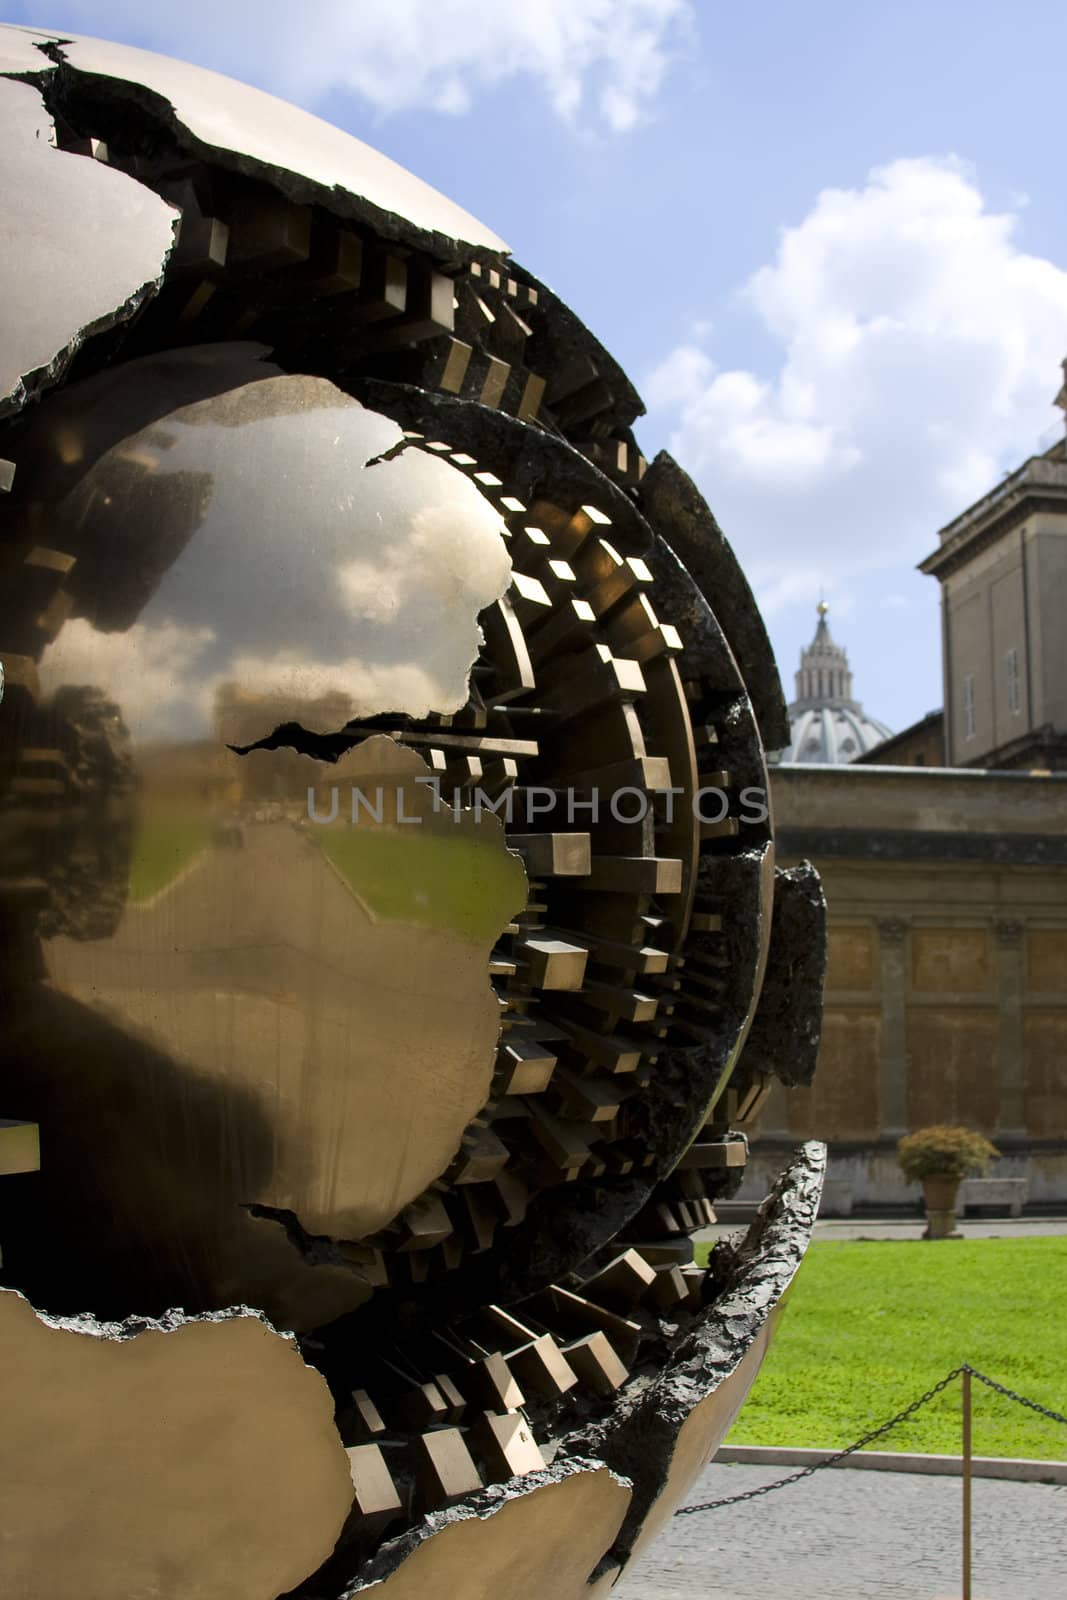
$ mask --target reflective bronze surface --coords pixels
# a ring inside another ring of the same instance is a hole
[[[447,461],[415,450],[378,460],[403,443],[400,429],[321,378],[282,374],[251,346],[227,346],[222,354],[196,348],[142,360],[68,391],[36,420],[27,441],[20,531],[77,559],[66,586],[76,609],[40,662],[43,690],[89,684],[116,702],[136,747],[206,740],[249,745],[290,720],[313,732],[335,731],[351,718],[399,711],[415,717],[458,709],[467,699],[467,675],[480,643],[477,615],[506,590],[511,574],[499,517],[471,482]]]
[[[306,1233],[356,1240],[378,1232],[445,1170],[490,1089],[500,1012],[488,980],[490,947],[525,902],[525,874],[496,820],[436,809],[423,758],[381,735],[363,741],[334,767],[288,748],[236,753],[284,724],[335,732],[354,715],[451,709],[467,699],[467,671],[478,646],[477,612],[505,587],[511,570],[495,511],[448,461],[411,452],[365,464],[401,443],[400,429],[321,380],[263,371],[255,348],[217,355],[194,350],[130,365],[44,408],[27,441],[22,541],[44,539],[73,560],[65,589],[73,604],[39,666],[60,748],[76,715],[89,745],[108,749],[76,805],[65,787],[25,813],[24,832],[52,897],[40,924],[46,988],[14,999],[12,1094],[45,1124],[50,1151],[42,1197],[57,1196],[54,1228],[82,1263],[59,1308],[107,1305],[125,1289],[145,1311],[177,1302],[198,1309],[250,1298],[284,1322],[312,1323],[362,1300],[367,1286],[341,1263],[312,1271],[256,1207],[293,1216]],[[159,415],[169,388],[181,398],[199,388],[209,396]],[[11,1257],[40,1284],[40,1268],[21,1259],[17,1227]],[[143,1256],[134,1291],[129,1259]]]
[[[591,332],[472,218],[357,141],[240,84],[133,49],[0,27],[0,103],[14,169],[2,314],[11,392],[0,405],[0,995],[0,1238],[3,1284],[33,1298],[0,1293],[7,1356],[0,1500],[18,1512],[2,1587],[30,1600],[73,1592],[333,1600],[365,1590],[601,1599],[715,1444],[752,1376],[815,1213],[822,1158],[803,1151],[742,1245],[697,1268],[690,1239],[741,1180],[752,1123],[772,1084],[810,1079],[822,965],[818,881],[775,874],[763,751],[786,720],[778,678],[742,572],[698,490],[664,454],[647,470],[633,433],[640,397]],[[287,1347],[236,1301],[303,1335]]]
[[[178,215],[174,208],[126,175],[52,146],[52,123],[37,88],[28,83],[0,80],[0,191],[3,195],[5,248],[0,254],[0,295],[4,308],[3,338],[0,342],[0,403],[18,391],[22,381],[44,370],[79,340],[86,325],[109,320],[117,309],[162,277],[166,257],[172,247]],[[19,29],[0,40],[0,48],[19,52],[7,70],[33,71],[48,64]]]
[[[146,87],[173,105],[174,113],[197,140],[226,154],[232,152],[290,175],[293,186],[321,188],[342,209],[348,195],[362,199],[386,214],[397,213],[417,228],[492,250],[506,250],[504,242],[463,208],[371,146],[302,109],[237,80],[153,52],[88,37],[63,35],[63,56],[81,70],[121,82],[131,80]]]
[[[297,1582],[330,1553],[352,1501],[346,1458],[333,1424],[331,1398],[323,1379],[304,1365],[293,1342],[279,1337],[254,1314],[143,1329],[56,1323],[38,1315],[22,1296],[0,1288],[0,1414],[0,1482],[3,1486],[3,1536],[0,1540],[0,1590],[8,1600],[71,1600],[75,1596],[187,1596],[189,1600],[262,1600]]]

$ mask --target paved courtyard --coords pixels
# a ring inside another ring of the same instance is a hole
[[[640,1563],[613,1591],[621,1600],[929,1600],[960,1595],[960,1484],[957,1478],[834,1469],[749,1503],[674,1519]],[[1063,1600],[1067,1592],[1067,1487],[982,1479],[973,1485],[973,1600]],[[690,1503],[738,1493],[784,1475],[790,1469],[712,1464],[687,1498]]]

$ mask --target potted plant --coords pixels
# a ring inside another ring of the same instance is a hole
[[[959,1185],[963,1178],[984,1172],[999,1153],[989,1140],[975,1131],[959,1126],[936,1125],[921,1129],[899,1140],[897,1155],[898,1164],[906,1177],[922,1183],[927,1216],[927,1226],[924,1237],[933,1239],[955,1237],[955,1207]]]

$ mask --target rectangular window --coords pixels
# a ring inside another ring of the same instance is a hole
[[[976,718],[974,676],[970,674],[964,676],[962,685],[963,695],[963,724],[964,738],[968,740],[974,738],[976,734]]]
[[[1007,651],[1006,656],[1007,688],[1007,701],[1009,711],[1013,714],[1018,714],[1021,709],[1021,692],[1017,649],[1013,648]]]

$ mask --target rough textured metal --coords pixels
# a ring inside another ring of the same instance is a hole
[[[739,1065],[742,1074],[773,1076],[787,1087],[811,1084],[817,1063],[826,961],[826,906],[818,874],[809,861],[796,867],[776,870],[773,915],[767,965],[759,1002]]]
[[[642,481],[639,493],[640,505],[654,527],[674,549],[716,611],[736,658],[742,663],[766,749],[774,751],[789,744],[789,726],[785,701],[770,642],[748,583],[730,545],[693,482],[667,452],[659,452]]]
[[[720,1244],[712,1266],[718,1294],[661,1371],[608,1421],[565,1441],[561,1450],[602,1459],[633,1482],[635,1496],[612,1554],[621,1560],[636,1555],[675,1510],[724,1437],[753,1382],[784,1295],[801,1262],[815,1218],[825,1169],[825,1147],[810,1143],[800,1149],[765,1202],[736,1253]]]

